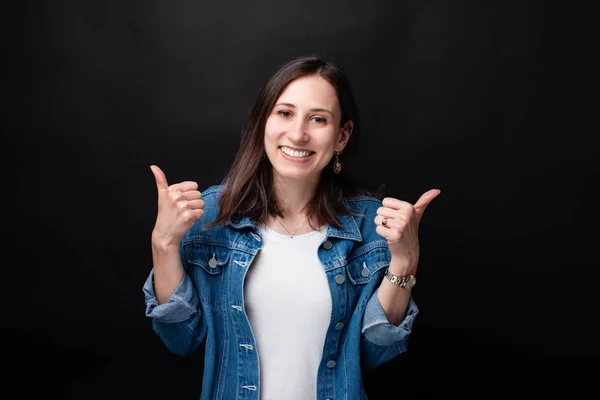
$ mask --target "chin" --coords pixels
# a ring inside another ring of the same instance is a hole
[[[275,177],[276,175],[278,179],[288,180],[295,181],[310,181],[314,179],[315,175],[314,171],[306,171],[296,170],[294,171],[290,169],[283,170],[274,168],[273,171]]]

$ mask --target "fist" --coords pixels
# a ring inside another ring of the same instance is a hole
[[[204,213],[204,202],[201,198],[201,193],[198,189],[198,184],[193,181],[186,181],[169,185],[166,177],[162,170],[156,165],[151,165],[150,168],[155,177],[158,193],[158,209],[156,221],[152,234],[152,239],[154,243],[164,247],[173,245],[178,246],[185,235],[193,225],[195,221],[201,218]]]
[[[432,189],[423,194],[414,205],[396,198],[386,197],[382,202],[382,206],[377,210],[377,214],[374,220],[376,227],[376,232],[381,236],[387,240],[392,259],[399,260],[411,271],[415,270],[419,257],[419,245],[418,230],[421,219],[425,210],[431,201],[442,192],[438,189]]]

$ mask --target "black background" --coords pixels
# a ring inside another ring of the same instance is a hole
[[[598,213],[592,189],[598,185],[597,150],[589,139],[598,134],[592,79],[597,71],[591,13],[573,2],[527,1],[352,1],[306,2],[106,1],[21,2],[4,12],[6,47],[6,133],[3,148],[12,171],[3,186],[10,202],[6,209],[2,321],[8,377],[23,398],[39,394],[71,399],[161,398],[197,399],[201,390],[202,357],[182,359],[167,352],[145,316],[141,287],[151,267],[150,236],[156,213],[156,188],[149,164],[159,164],[171,183],[195,179],[203,189],[220,181],[236,152],[242,125],[261,85],[278,66],[292,57],[314,52],[335,61],[349,74],[361,113],[364,135],[358,155],[362,178],[387,185],[387,195],[412,202],[431,187],[443,191],[429,206],[421,223],[421,255],[418,286],[412,291],[421,310],[407,352],[364,377],[370,399],[457,395],[464,398],[582,393],[595,379],[599,352],[597,323],[599,299],[596,247]]]

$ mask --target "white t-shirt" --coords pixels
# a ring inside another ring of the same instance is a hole
[[[251,265],[245,280],[245,305],[255,339],[260,365],[260,400],[303,400],[316,398],[316,380],[327,330],[330,323],[332,302],[331,295],[324,269],[317,256],[318,247],[326,236],[327,224],[319,230],[292,237],[279,233],[263,224],[259,227],[263,238],[263,247]]]

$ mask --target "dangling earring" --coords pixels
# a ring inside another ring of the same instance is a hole
[[[341,153],[341,151],[337,151],[336,150],[335,155],[336,158],[333,166],[334,172],[335,174],[339,174],[342,168],[342,165],[340,159],[339,161],[339,156]]]

